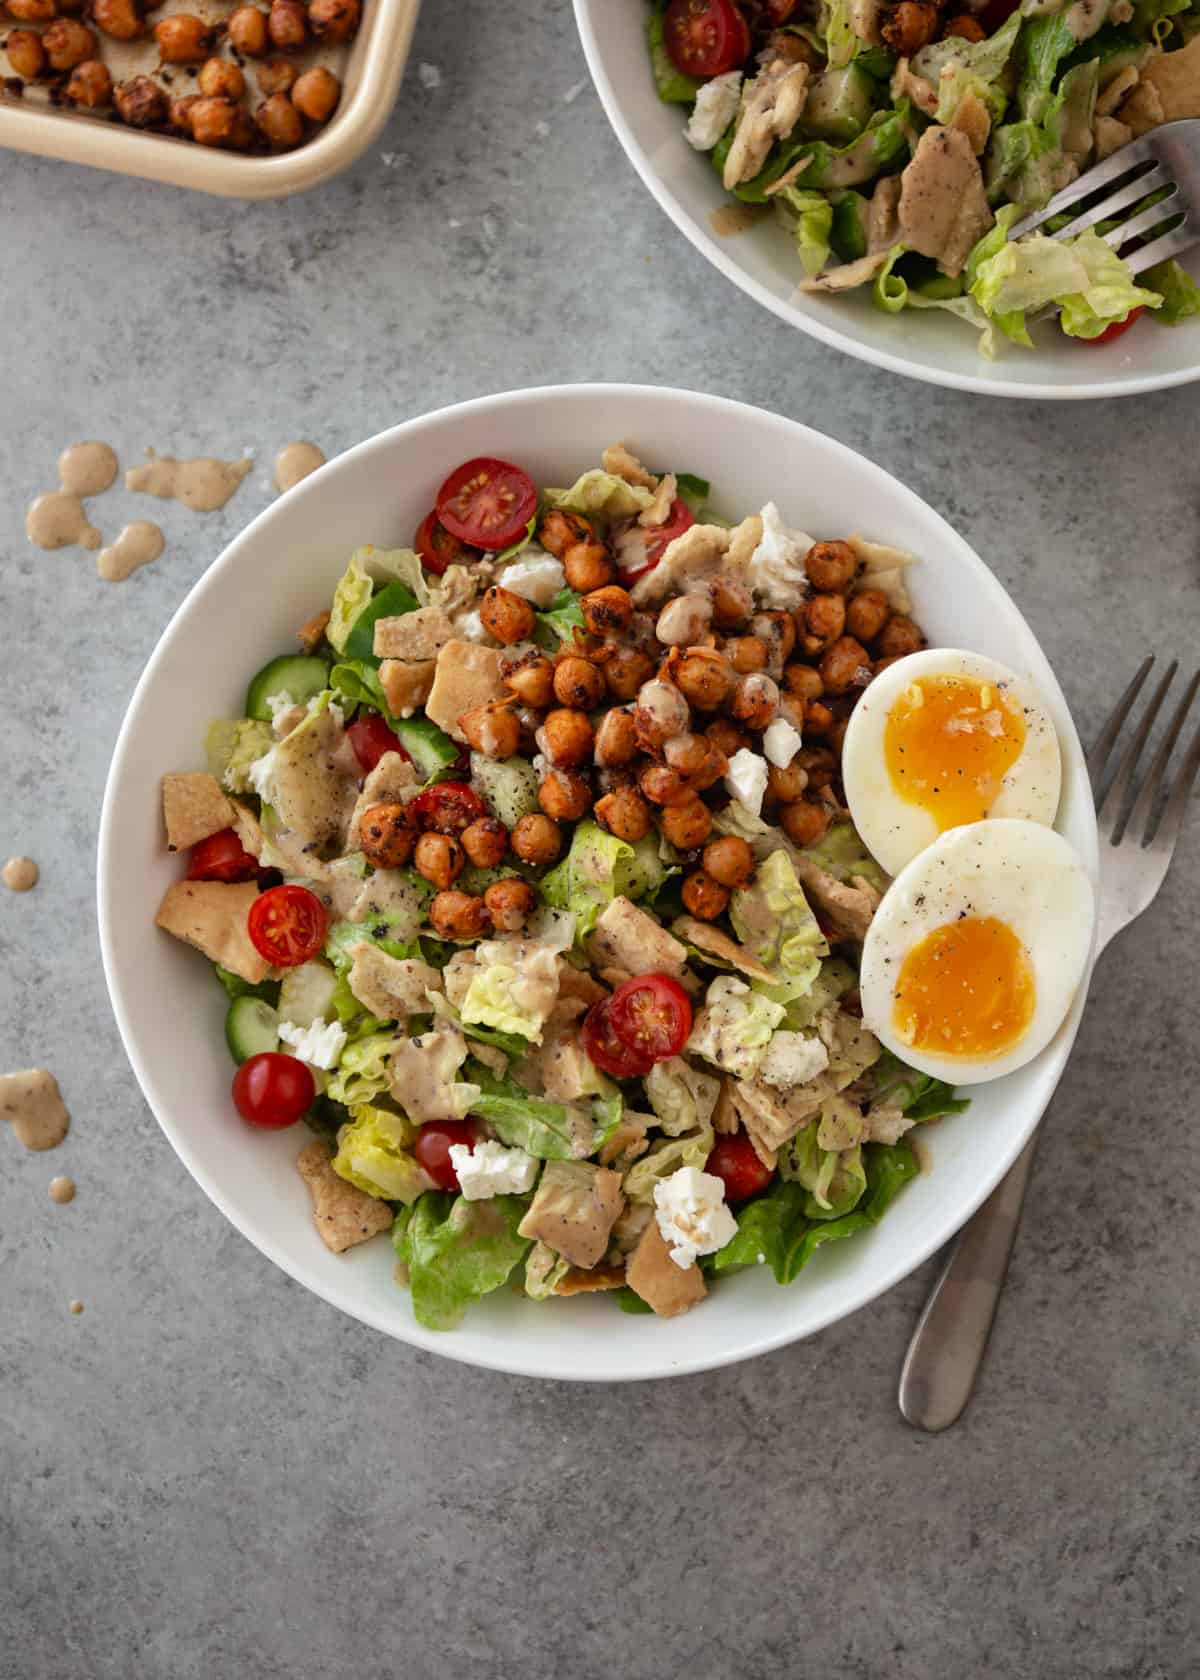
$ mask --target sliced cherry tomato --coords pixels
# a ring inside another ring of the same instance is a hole
[[[499,550],[507,547],[523,535],[536,510],[537,492],[532,480],[522,469],[498,459],[481,457],[463,463],[446,480],[437,494],[436,513],[443,527],[462,541],[486,550]]]
[[[669,544],[689,529],[695,522],[694,516],[687,503],[680,498],[676,498],[671,506],[666,523],[656,529],[647,543],[646,552],[648,569],[658,564]]]
[[[616,1036],[640,1058],[655,1062],[671,1058],[681,1051],[691,1031],[692,1011],[687,994],[676,979],[660,972],[634,977],[620,985],[609,1000],[610,1020]]]
[[[414,545],[426,570],[439,575],[443,574],[452,563],[469,564],[480,557],[478,551],[469,547],[446,529],[438,519],[436,510],[431,510],[418,528],[414,540]]]
[[[259,866],[256,859],[246,852],[235,830],[230,827],[208,837],[191,848],[186,879],[228,882],[240,882],[256,878]]]
[[[766,11],[767,21],[774,26],[779,26],[788,22],[795,10],[798,0],[766,0]]]
[[[413,1154],[419,1164],[439,1188],[445,1191],[458,1191],[460,1187],[458,1177],[450,1158],[450,1148],[455,1145],[464,1145],[472,1150],[476,1139],[475,1129],[470,1122],[448,1120],[430,1122],[421,1126],[413,1146]]]
[[[273,966],[284,967],[298,966],[318,954],[324,945],[327,928],[327,912],[321,901],[308,889],[295,884],[283,884],[261,893],[250,907],[247,918],[247,932],[257,951]]]
[[[611,999],[606,998],[593,1005],[584,1018],[581,1037],[584,1049],[593,1064],[612,1077],[623,1079],[639,1077],[648,1072],[653,1064],[652,1059],[640,1054],[617,1035],[611,1017]]]
[[[411,762],[411,757],[379,713],[368,711],[359,715],[348,727],[346,732],[359,764],[365,774],[369,774],[377,765],[381,758],[390,752],[399,753],[404,760]]]
[[[250,1058],[238,1068],[232,1083],[233,1100],[240,1115],[249,1125],[263,1129],[282,1129],[295,1123],[313,1103],[316,1093],[315,1081],[309,1067],[295,1057],[277,1052],[264,1052]]]
[[[1145,311],[1145,306],[1139,306],[1134,309],[1124,318],[1109,325],[1101,334],[1090,340],[1079,340],[1080,343],[1096,346],[1110,342],[1119,337],[1132,327]]]
[[[473,822],[487,814],[483,801],[468,784],[453,782],[444,782],[425,789],[409,803],[408,810],[422,829],[452,834],[460,833]]]
[[[748,22],[731,0],[670,0],[663,19],[664,43],[668,55],[676,69],[686,75],[703,78],[721,75],[741,65],[750,53],[751,40]]]
[[[725,1186],[726,1199],[731,1203],[745,1200],[763,1190],[772,1179],[773,1174],[759,1159],[747,1134],[740,1129],[737,1133],[719,1136],[705,1166],[705,1171],[720,1178]]]

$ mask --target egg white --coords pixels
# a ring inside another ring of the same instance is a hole
[[[1022,819],[990,819],[947,831],[905,867],[886,893],[872,921],[864,944],[860,974],[863,1021],[884,1045],[910,1066],[959,1086],[982,1082],[1016,1070],[1039,1054],[1058,1031],[1087,972],[1093,945],[1095,914],[1093,889],[1084,863],[1071,845],[1052,829]],[[941,1055],[915,1049],[898,1036],[893,1025],[894,989],[907,953],[927,934],[964,916],[993,917],[1006,924],[1025,946],[1035,977],[1034,1013],[1023,1037],[1007,1051],[992,1057]]]
[[[992,684],[1023,711],[1026,734],[1020,753],[1009,769],[986,818],[1021,818],[1051,826],[1057,813],[1061,789],[1061,755],[1057,733],[1042,700],[1030,681],[990,658],[962,650],[934,648],[906,656],[876,676],[855,705],[845,733],[842,756],[842,778],[852,819],[869,851],[892,876],[939,836],[934,818],[919,805],[905,800],[894,787],[884,756],[885,729],[891,709],[916,679],[942,676],[965,677]]]

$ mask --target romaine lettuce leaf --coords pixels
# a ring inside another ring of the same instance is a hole
[[[540,1240],[535,1242],[526,1259],[524,1292],[532,1299],[540,1301],[551,1298],[557,1285],[570,1269],[571,1264]]]
[[[861,1148],[855,1145],[843,1150],[822,1148],[819,1136],[819,1122],[814,1120],[798,1133],[781,1157],[780,1164],[781,1177],[800,1183],[808,1193],[805,1203],[805,1215],[814,1221],[839,1217],[851,1211],[860,1200],[866,1187]]]
[[[642,486],[632,485],[616,475],[599,468],[586,471],[570,488],[558,489],[549,488],[544,492],[547,507],[594,517],[620,518],[634,516],[650,506],[653,494]]]
[[[459,1324],[468,1304],[503,1286],[528,1251],[529,1240],[520,1236],[517,1228],[528,1207],[529,1197],[503,1196],[472,1201],[429,1190],[410,1208],[400,1212],[393,1230],[393,1242],[400,1260],[407,1268],[415,1319],[425,1328],[443,1330]]]
[[[206,734],[205,747],[208,769],[228,792],[245,794],[253,791],[248,773],[251,765],[264,756],[272,749],[275,739],[271,725],[265,721],[244,718],[214,720]]]
[[[888,1102],[901,1109],[906,1117],[917,1123],[935,1118],[941,1115],[962,1112],[970,1106],[969,1098],[956,1098],[953,1087],[943,1081],[910,1068],[891,1052],[885,1050],[872,1070],[871,1102]]]
[[[737,935],[749,951],[777,976],[777,985],[788,987],[792,996],[802,996],[810,989],[820,970],[821,960],[829,954],[829,947],[805,895],[790,858],[782,850],[773,853],[761,863],[753,882],[733,892],[729,914]]]
[[[535,638],[540,646],[553,653],[561,644],[573,641],[576,630],[582,631],[585,623],[579,594],[565,587],[554,598],[547,609],[535,613]]]
[[[750,988],[745,982],[732,976],[723,975],[711,981],[704,1006],[697,1017],[686,1046],[688,1051],[741,1078],[752,1078],[762,1061],[772,1034],[784,1018],[784,1005]]]
[[[576,935],[580,940],[592,931],[601,912],[618,896],[635,900],[654,893],[666,878],[668,870],[660,859],[653,834],[632,845],[600,829],[599,825],[589,819],[576,826],[567,856],[543,877],[540,888],[544,902],[555,908],[569,910],[576,918]]]
[[[599,1114],[588,1105],[560,1103],[533,1096],[509,1078],[500,1078],[473,1058],[467,1064],[467,1076],[482,1093],[473,1100],[470,1111],[487,1120],[505,1145],[522,1149],[541,1160],[583,1159],[595,1149],[597,1118],[602,1128],[611,1118],[611,1106],[601,1098]]]
[[[707,1123],[694,1133],[681,1137],[666,1139],[654,1146],[631,1166],[625,1176],[622,1189],[630,1201],[646,1204],[653,1204],[655,1185],[683,1167],[692,1167],[702,1172],[714,1146],[715,1134],[712,1125]]]
[[[880,892],[887,886],[888,877],[867,850],[851,820],[845,819],[832,822],[821,840],[803,849],[804,856],[812,859],[823,871],[842,883],[849,883],[854,876],[863,878]]]
[[[808,276],[815,276],[824,269],[830,254],[834,210],[831,201],[823,194],[790,186],[773,196],[777,207],[785,204],[788,220],[793,222],[793,231],[802,266]]]
[[[668,1136],[678,1136],[708,1124],[712,1118],[720,1092],[720,1080],[690,1066],[681,1056],[655,1063],[644,1079],[646,1096],[663,1132]]]
[[[748,203],[770,202],[767,189],[796,164],[807,158],[807,164],[792,185],[819,190],[856,186],[872,180],[908,156],[912,126],[911,102],[903,98],[892,111],[875,111],[861,135],[842,148],[796,135],[776,146],[760,174],[734,188],[735,196]],[[721,175],[732,139],[727,134],[710,155],[715,169]]]
[[[1200,288],[1176,260],[1169,260],[1146,270],[1141,277],[1145,285],[1163,297],[1162,307],[1156,311],[1153,318],[1164,325],[1172,326],[1200,314]]]
[[[388,1064],[395,1040],[391,1031],[371,1034],[347,1044],[344,1048],[337,1068],[331,1071],[326,1082],[326,1094],[351,1109],[370,1104],[389,1089]]]
[[[395,721],[390,712],[378,673],[377,665],[366,661],[344,658],[332,668],[329,679],[331,689],[348,710],[362,704],[380,712],[389,724]]]
[[[987,314],[1000,318],[1013,312],[1024,313],[1058,303],[1062,310],[1061,325],[1068,335],[1091,339],[1139,306],[1157,307],[1162,300],[1159,294],[1136,285],[1126,263],[1091,229],[1065,243],[1036,232],[1017,242],[1003,242],[993,255],[978,260],[970,290]]]
[[[351,1122],[340,1129],[332,1168],[344,1179],[373,1196],[410,1205],[434,1186],[409,1150],[418,1129],[402,1115],[378,1105],[363,1103],[350,1108]]]

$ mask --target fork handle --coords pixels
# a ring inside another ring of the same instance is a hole
[[[959,1418],[971,1395],[987,1345],[1018,1229],[1022,1207],[1036,1151],[1038,1127],[1002,1181],[962,1229],[933,1288],[912,1337],[901,1371],[898,1399],[902,1415],[913,1426],[929,1432],[942,1432]]]

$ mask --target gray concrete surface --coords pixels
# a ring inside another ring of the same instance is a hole
[[[3,161],[0,592],[8,724],[0,741],[0,853],[30,851],[45,871],[37,894],[0,901],[0,1064],[57,1069],[76,1123],[57,1156],[31,1157],[0,1137],[0,1674],[25,1680],[309,1676],[384,1677],[834,1677],[1179,1680],[1198,1671],[1196,1355],[1199,819],[1159,904],[1108,956],[1054,1110],[984,1385],[963,1425],[936,1441],[909,1433],[893,1404],[897,1366],[930,1272],[807,1344],[720,1374],[629,1390],[546,1386],[469,1371],[386,1342],[300,1291],[234,1233],[183,1172],[140,1099],[107,1006],[94,933],[93,860],[102,780],[126,698],[170,612],[225,541],[268,500],[264,462],[290,436],[315,436],[331,453],[404,416],[480,392],[554,379],[629,378],[699,385],[803,417],[895,470],[960,527],[1011,588],[1043,640],[1085,729],[1147,648],[1195,658],[1199,560],[1194,391],[1084,408],[995,404],[874,373],[802,339],[726,286],[673,231],[624,162],[590,87],[564,101],[586,72],[566,4],[428,1],[400,102],[380,143],[334,186],[289,203],[242,207],[7,154]],[[148,443],[186,453],[256,448],[263,464],[222,516],[164,507],[169,555],[126,587],[98,586],[86,556],[29,549],[21,514],[68,440],[107,437],[131,460]],[[64,1170],[80,1184],[73,1206],[52,1207],[46,1184]],[[418,63],[441,68],[441,88],[421,86]]]

